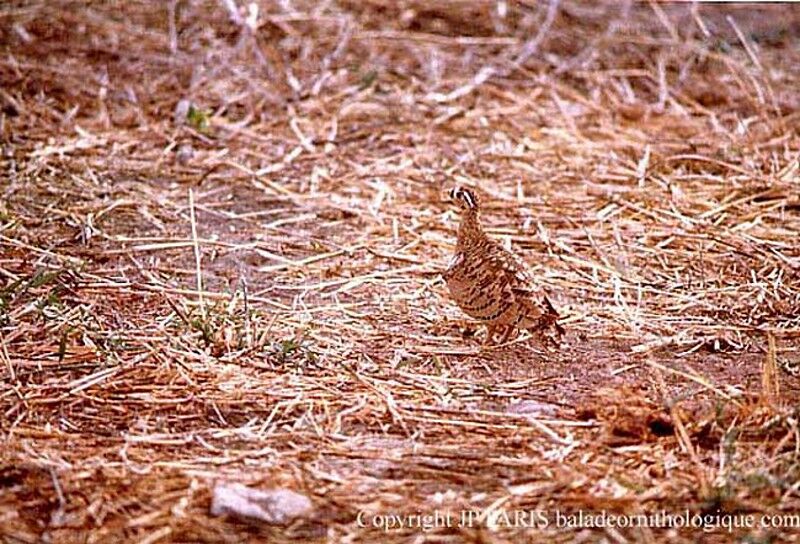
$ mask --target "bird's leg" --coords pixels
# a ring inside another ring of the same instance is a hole
[[[538,328],[534,330],[534,332],[540,344],[546,349],[551,352],[559,350],[561,345],[561,336],[559,331],[554,331],[548,328]]]
[[[497,326],[494,324],[488,324],[487,327],[486,336],[484,340],[483,345],[488,345],[491,343],[492,339],[495,334],[497,330]]]
[[[546,335],[553,348],[560,351],[562,340],[562,336],[559,330],[554,332],[552,331]]]
[[[514,327],[510,325],[506,325],[504,329],[502,334],[498,342],[498,344],[502,344],[506,342],[514,331]]]

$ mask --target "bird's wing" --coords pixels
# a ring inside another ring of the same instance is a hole
[[[509,251],[497,242],[493,241],[489,250],[489,258],[494,268],[504,274],[515,297],[519,297],[532,304],[527,304],[532,312],[541,315],[549,315],[558,320],[558,314],[542,288],[538,286],[533,275],[528,266],[519,256]]]
[[[506,278],[512,289],[520,294],[528,292],[533,293],[540,291],[536,285],[534,277],[527,265],[520,257],[504,248],[503,246],[493,240],[488,249],[488,259],[491,263],[491,266]]]

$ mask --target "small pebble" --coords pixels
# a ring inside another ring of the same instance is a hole
[[[174,114],[174,124],[177,126],[183,126],[186,122],[189,111],[191,106],[191,102],[187,99],[182,99],[177,102],[175,107]]]
[[[194,156],[194,151],[192,145],[187,143],[184,143],[179,146],[176,154],[176,158],[179,164],[184,165],[188,164]]]

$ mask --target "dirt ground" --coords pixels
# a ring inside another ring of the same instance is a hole
[[[0,6],[0,450],[0,535],[6,543],[175,542],[800,542],[800,379],[790,373],[800,362],[800,9],[792,5],[454,0],[265,1],[174,0],[165,2],[7,2]],[[449,298],[441,274],[454,248],[458,213],[442,196],[457,183],[480,193],[486,230],[525,259],[558,308],[567,334],[561,349],[551,351],[526,335],[504,346],[482,347],[482,327],[466,318]],[[287,488],[310,498],[312,510],[284,524],[210,514],[214,487],[235,481],[260,490]]]

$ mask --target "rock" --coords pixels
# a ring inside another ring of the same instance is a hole
[[[260,490],[251,488],[241,484],[218,484],[214,487],[210,513],[215,516],[229,515],[239,518],[262,521],[274,525],[284,525],[297,518],[308,516],[313,508],[311,501],[306,496],[287,489]]]

